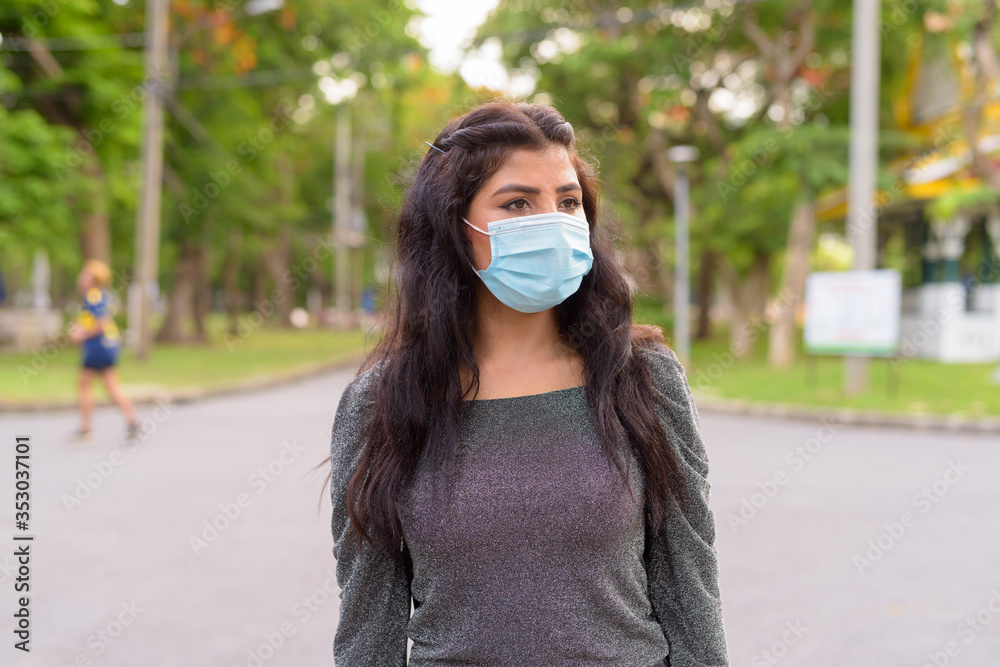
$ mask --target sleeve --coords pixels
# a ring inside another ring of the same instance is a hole
[[[715,517],[709,506],[710,483],[707,478],[709,462],[700,431],[700,422],[683,366],[667,346],[658,343],[655,349],[646,352],[654,378],[656,407],[669,438],[675,445],[681,467],[687,478],[687,488],[691,502],[689,512],[683,515],[677,506],[672,508],[659,530],[647,532],[646,565],[651,605],[669,643],[669,667],[728,667],[729,661],[722,610],[717,555],[714,544],[716,535]]]
[[[108,300],[105,292],[97,288],[90,288],[84,296],[80,310],[76,318],[76,323],[88,331],[91,338],[101,335],[104,325],[102,320],[107,314],[107,304]]]
[[[346,498],[346,491],[362,450],[361,429],[370,401],[368,387],[371,383],[371,371],[367,371],[351,381],[341,397],[333,423],[331,443],[331,482],[333,554],[336,560],[335,572],[340,590],[340,612],[333,645],[334,663],[339,667],[382,667],[405,666],[407,662],[407,638],[406,631],[411,605],[409,568],[396,563],[383,547],[365,541],[360,549],[346,539],[349,523]]]
[[[104,317],[107,313],[109,299],[106,292],[98,288],[90,288],[85,295],[83,309],[97,319]]]

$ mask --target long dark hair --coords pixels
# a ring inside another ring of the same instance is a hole
[[[682,468],[654,408],[652,371],[638,353],[640,348],[664,343],[661,329],[632,323],[632,295],[624,270],[615,255],[611,236],[597,221],[597,180],[593,170],[577,153],[573,127],[554,109],[545,105],[491,101],[452,121],[442,130],[426,154],[404,198],[396,233],[395,290],[385,331],[378,343],[366,354],[358,374],[379,365],[358,466],[347,487],[350,533],[359,545],[364,539],[381,542],[395,558],[401,558],[402,529],[396,512],[398,491],[410,480],[425,447],[434,464],[454,462],[458,446],[463,398],[479,388],[479,375],[472,344],[477,302],[471,247],[462,222],[476,193],[516,148],[542,150],[558,144],[567,149],[582,188],[582,204],[591,228],[592,267],[575,293],[554,309],[562,341],[583,355],[585,370],[586,398],[605,457],[617,467],[629,489],[628,468],[622,445],[626,441],[635,453],[645,476],[645,507],[648,526],[661,526],[672,500],[689,507]],[[468,369],[471,385],[463,388],[461,368]]]

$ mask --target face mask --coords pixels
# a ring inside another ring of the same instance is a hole
[[[487,287],[502,303],[520,312],[531,313],[543,311],[558,305],[578,290],[584,276],[592,268],[593,256],[590,246],[589,226],[584,219],[560,212],[525,216],[490,222],[486,233],[464,218],[464,222],[477,231],[491,237],[492,260],[486,269],[476,271]]]

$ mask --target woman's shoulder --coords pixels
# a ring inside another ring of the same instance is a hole
[[[656,403],[665,408],[670,416],[675,428],[692,436],[700,427],[700,420],[685,369],[676,354],[662,339],[647,338],[635,342],[635,354],[646,362],[651,373],[654,394]]]
[[[360,411],[373,401],[378,378],[382,367],[382,362],[376,362],[366,368],[361,368],[348,383],[342,393],[338,408],[338,415],[342,410],[353,411]]]
[[[352,466],[361,450],[363,434],[375,397],[376,382],[379,371],[379,367],[371,367],[359,371],[347,384],[340,397],[333,420],[331,447],[331,457],[336,469]]]
[[[636,324],[633,339],[633,351],[648,367],[658,385],[671,385],[687,388],[687,381],[685,370],[675,353],[664,340],[662,331],[657,327]]]

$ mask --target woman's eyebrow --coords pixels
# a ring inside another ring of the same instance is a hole
[[[512,183],[503,186],[495,192],[493,196],[510,192],[519,192],[529,194],[537,195],[541,193],[540,189],[536,187],[516,183]],[[582,188],[576,183],[571,183],[560,186],[556,189],[556,193],[561,193],[569,191],[578,191]]]
[[[493,196],[510,192],[519,192],[536,195],[540,194],[541,190],[535,187],[513,183],[511,183],[503,186],[495,192]]]

